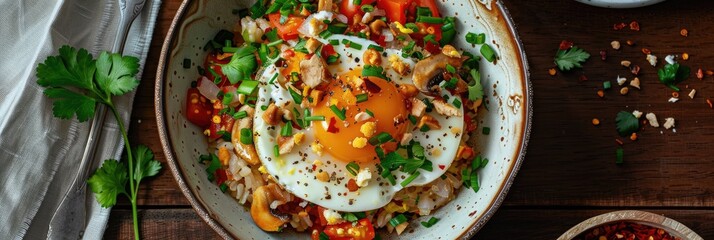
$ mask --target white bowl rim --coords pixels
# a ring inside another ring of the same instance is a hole
[[[193,0],[184,0],[179,7],[170,25],[161,49],[155,80],[154,101],[157,123],[157,129],[167,163],[180,189],[195,211],[219,236],[225,239],[238,238],[229,232],[211,216],[203,204],[191,190],[185,180],[177,160],[175,158],[175,154],[171,147],[164,110],[164,83],[167,69],[166,65],[170,56],[170,47],[179,30],[180,23],[184,18]],[[508,176],[503,183],[497,195],[481,218],[467,229],[459,238],[464,239],[469,239],[482,228],[485,223],[493,216],[504,200],[525,158],[527,146],[532,128],[533,108],[533,90],[530,78],[530,71],[523,45],[517,33],[515,24],[508,11],[501,1],[495,1],[496,5],[506,23],[512,41],[520,55],[520,62],[523,70],[520,74],[523,80],[524,88],[526,94],[524,102],[526,111],[525,120],[521,137],[521,145],[516,155],[516,159]]]
[[[574,226],[560,236],[557,240],[569,240],[593,228],[604,224],[625,221],[635,222],[644,224],[650,226],[662,228],[670,234],[690,240],[704,240],[699,235],[683,224],[665,216],[649,212],[637,210],[622,210],[618,211],[604,213],[590,218]]]

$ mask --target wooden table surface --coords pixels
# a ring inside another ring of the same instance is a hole
[[[525,160],[504,203],[495,215],[476,236],[477,239],[554,239],[577,223],[595,215],[615,210],[630,209],[643,210],[665,215],[687,225],[705,239],[714,239],[714,123],[714,111],[707,103],[707,98],[714,98],[714,77],[705,75],[703,81],[694,77],[697,69],[714,69],[714,15],[711,1],[672,0],[649,7],[634,9],[607,9],[588,6],[570,0],[524,1],[510,0],[505,3],[515,23],[529,61],[534,92],[534,109],[533,128]],[[218,237],[194,212],[178,188],[167,167],[157,177],[143,183],[139,199],[142,234],[146,239],[210,239]],[[157,131],[153,101],[154,79],[162,42],[179,5],[180,0],[164,0],[160,13],[142,80],[134,105],[130,134],[131,141],[149,146],[160,161],[165,162]],[[680,102],[668,103],[672,90],[659,83],[655,68],[647,63],[641,48],[649,48],[660,60],[657,66],[662,67],[665,55],[689,53],[689,60],[679,62],[692,68],[692,76],[681,84]],[[662,123],[665,117],[676,118],[676,131],[647,127],[641,130],[636,141],[618,137],[614,122],[617,111],[655,112]],[[564,38],[593,54],[583,68],[552,76],[547,73],[553,66],[553,58],[559,44]],[[130,205],[122,200],[112,211],[105,237],[111,239],[127,239],[132,237]],[[596,94],[605,79],[614,83],[618,75],[631,79],[633,74],[619,64],[622,59],[640,66],[641,90],[631,89],[628,95],[622,97],[616,84],[601,98]],[[614,23],[638,21],[642,30],[613,30]],[[614,164],[618,138],[624,143],[625,163],[621,165]],[[623,45],[619,51],[613,50],[609,43],[618,39]],[[698,92],[693,100],[686,96],[692,88]],[[600,59],[600,50],[608,52],[606,61]],[[689,31],[688,37],[680,36],[682,27]],[[595,126],[590,122],[597,117],[602,124]],[[634,41],[634,46],[625,45],[626,40]]]

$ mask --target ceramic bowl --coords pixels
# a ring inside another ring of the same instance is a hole
[[[495,64],[481,60],[482,81],[486,92],[485,104],[488,109],[479,113],[479,127],[470,143],[484,156],[491,160],[481,173],[481,189],[477,192],[462,189],[454,201],[434,212],[433,216],[442,219],[435,227],[425,228],[418,223],[429,217],[410,222],[410,229],[397,238],[410,239],[419,238],[438,239],[468,238],[481,228],[494,213],[503,200],[523,160],[529,135],[532,112],[532,96],[526,58],[510,17],[501,2],[487,0],[438,1],[443,15],[456,16],[458,20],[456,47],[476,53],[480,50],[476,46],[465,43],[465,32],[486,33],[488,43],[496,50],[498,58]],[[310,237],[308,233],[266,233],[254,224],[248,210],[207,180],[204,166],[197,161],[199,155],[208,151],[207,142],[200,128],[192,125],[185,117],[186,92],[192,82],[198,78],[196,63],[202,63],[206,54],[201,47],[221,29],[231,29],[239,19],[231,10],[249,7],[253,1],[229,1],[187,0],[182,3],[170,28],[163,46],[157,75],[155,96],[156,114],[160,136],[168,164],[179,186],[200,217],[222,237],[246,239],[301,239]],[[184,59],[191,59],[191,68],[183,68]],[[482,127],[490,127],[490,134],[482,134]],[[395,238],[398,236],[382,234],[386,238]]]
[[[672,219],[656,214],[648,212],[633,210],[625,210],[612,212],[599,215],[586,220],[573,227],[558,238],[558,240],[569,240],[589,231],[594,228],[600,226],[623,221],[636,223],[653,227],[659,228],[664,230],[674,237],[681,239],[694,240],[702,240],[702,238],[686,226]]]

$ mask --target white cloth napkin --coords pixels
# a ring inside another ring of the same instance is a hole
[[[89,122],[80,123],[76,120],[61,120],[52,116],[52,101],[42,94],[43,88],[36,84],[35,67],[50,55],[56,55],[60,46],[65,45],[88,49],[95,57],[103,50],[111,50],[118,26],[119,14],[117,0],[0,0],[0,239],[48,239],[48,228],[50,220],[77,172],[88,134]],[[142,67],[144,66],[161,0],[147,0],[142,13],[132,25],[123,54],[138,57]],[[102,160],[110,158],[120,159],[123,149],[117,123],[109,113],[106,118],[93,167],[98,167]],[[82,226],[85,239],[101,239],[105,230],[110,211],[98,205],[89,189],[87,195],[87,226]],[[128,128],[134,93],[114,99]],[[54,236],[50,238],[73,239],[77,236]]]

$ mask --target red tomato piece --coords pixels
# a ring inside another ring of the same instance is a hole
[[[375,2],[375,0],[361,0],[361,2],[359,5],[355,5],[353,0],[343,0],[341,1],[339,9],[340,13],[346,16],[349,24],[352,24],[353,20],[353,16],[357,14],[361,14],[365,13],[361,10],[361,6],[371,4]]]
[[[414,0],[414,2],[411,6],[409,11],[410,14],[415,16],[416,14],[416,7],[428,7],[432,13],[432,17],[440,17],[440,14],[435,0]]]
[[[208,127],[210,123],[212,114],[212,107],[209,101],[204,97],[200,93],[197,88],[189,88],[187,92],[186,105],[186,116],[189,121],[199,127],[204,128]]]
[[[407,11],[413,0],[378,0],[377,3],[378,8],[386,10],[387,19],[391,22],[395,22],[396,21],[405,24],[407,19]]]
[[[221,185],[223,183],[227,180],[227,176],[226,171],[225,169],[219,169],[221,168],[217,169],[215,173],[216,179],[216,181],[217,185]]]
[[[347,222],[335,225],[330,225],[325,227],[324,232],[331,240],[372,240],[375,236],[375,231],[373,226],[369,219],[365,218],[360,220],[353,226],[353,222]],[[339,232],[338,229],[343,229]]]
[[[278,34],[281,39],[286,40],[297,39],[299,34],[298,29],[302,24],[304,20],[304,17],[294,16],[288,16],[286,21],[282,24],[280,23],[281,15],[280,13],[273,13],[268,15],[271,25],[277,29]]]
[[[212,139],[216,139],[222,136],[217,133],[221,131],[225,131],[230,134],[232,130],[233,124],[236,120],[231,116],[227,114],[218,115],[218,109],[214,109],[215,113],[211,116],[211,120],[209,128],[208,128],[210,133],[209,137]],[[220,122],[217,123],[213,122],[214,115],[215,116],[219,116]]]

